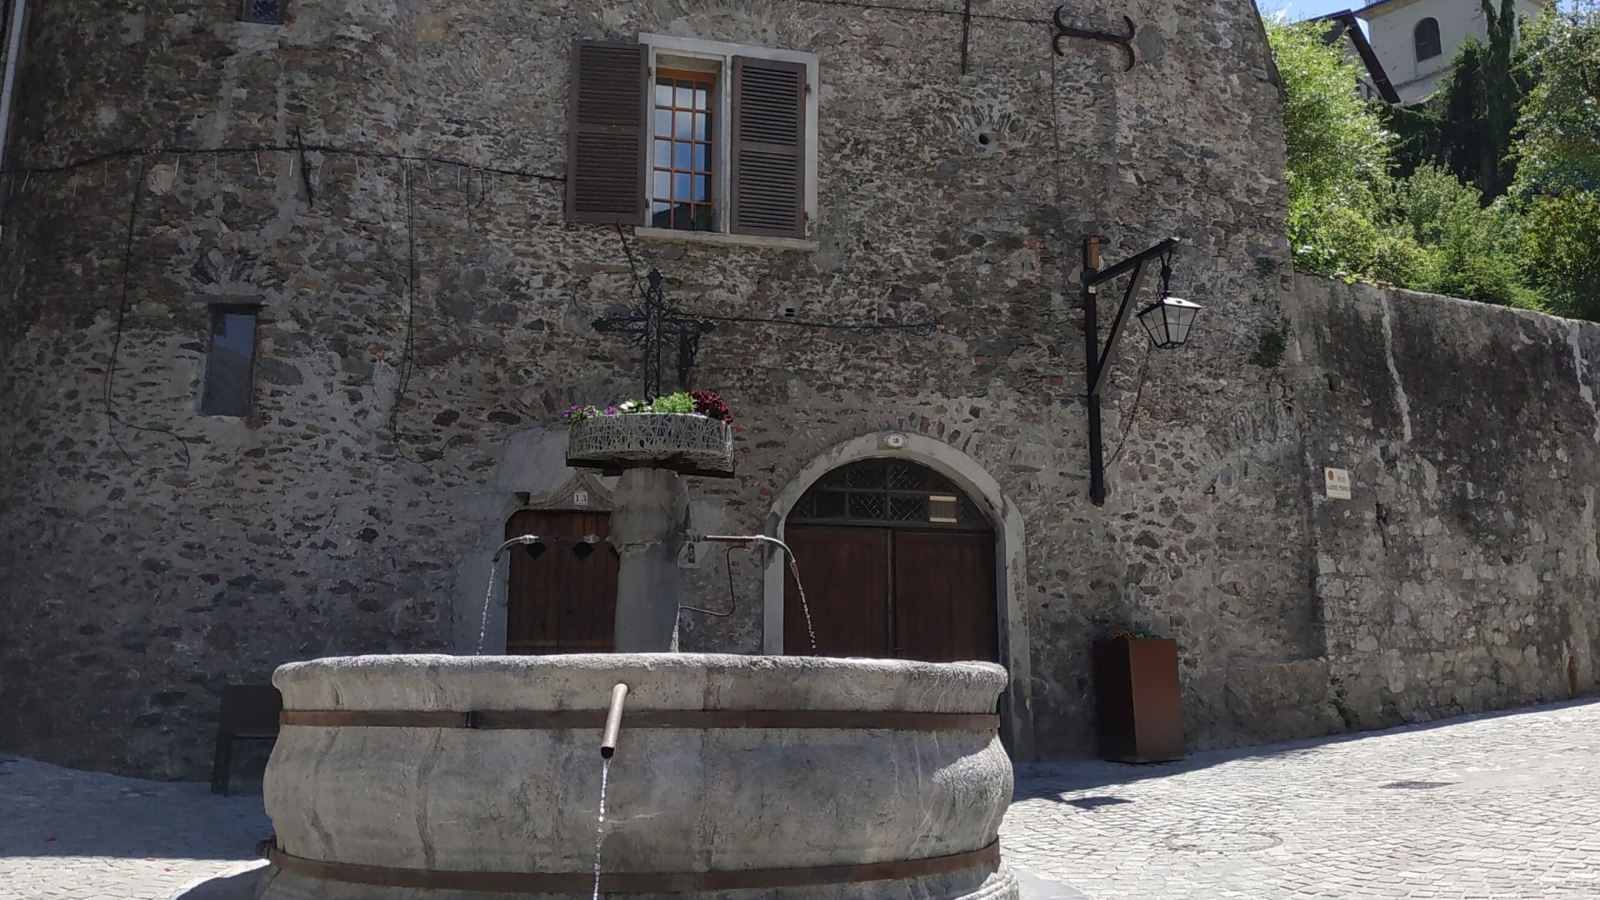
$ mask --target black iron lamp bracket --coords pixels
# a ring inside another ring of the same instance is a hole
[[[1097,506],[1104,505],[1106,494],[1101,421],[1101,396],[1134,300],[1143,284],[1150,262],[1160,258],[1163,291],[1167,290],[1171,275],[1171,258],[1180,244],[1178,238],[1170,238],[1115,265],[1103,269],[1099,267],[1100,238],[1091,238],[1086,242],[1083,281],[1083,298],[1086,357],[1086,375],[1090,462],[1090,499]],[[1131,274],[1103,349],[1099,342],[1098,293],[1100,286]]]
[[[1127,26],[1127,34],[1123,35],[1073,27],[1065,23],[1062,18],[1064,7],[1057,6],[1053,16],[1053,25],[1057,31],[1052,38],[1052,49],[1057,56],[1065,55],[1060,45],[1063,38],[1076,38],[1108,43],[1118,46],[1127,55],[1127,64],[1124,71],[1131,71],[1137,63],[1137,56],[1133,45],[1138,33],[1137,27],[1131,17],[1123,16]]]

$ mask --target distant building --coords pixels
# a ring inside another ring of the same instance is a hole
[[[1488,31],[1480,0],[1380,0],[1360,9],[1327,17],[1329,21],[1352,15],[1366,22],[1365,42],[1370,44],[1372,54],[1361,54],[1369,72],[1368,87],[1375,95],[1390,99],[1381,88],[1384,81],[1391,85],[1399,103],[1409,105],[1425,101],[1440,88],[1458,50],[1469,36],[1487,40]],[[1519,17],[1531,19],[1541,14],[1550,0],[1515,0]],[[1353,43],[1360,37],[1352,33]]]

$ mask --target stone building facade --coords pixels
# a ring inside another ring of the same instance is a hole
[[[204,774],[220,686],[264,680],[280,662],[332,654],[505,647],[504,593],[484,610],[492,553],[521,509],[606,508],[606,480],[564,466],[563,408],[638,394],[639,352],[590,322],[627,305],[650,266],[682,307],[731,320],[703,339],[692,382],[722,392],[739,418],[736,479],[694,482],[694,531],[779,534],[806,490],[843,464],[891,455],[924,464],[964,492],[992,527],[1001,657],[1012,672],[1006,731],[1019,758],[1063,758],[1093,752],[1092,640],[1127,626],[1178,638],[1190,746],[1211,747],[1328,733],[1593,689],[1594,499],[1560,467],[1596,465],[1589,327],[1446,303],[1453,329],[1433,322],[1436,300],[1297,282],[1288,267],[1280,101],[1257,10],[1249,0],[1124,0],[1139,28],[1132,70],[1119,48],[1067,39],[1053,55],[1048,7],[1018,0],[874,4],[865,0],[289,1],[283,25],[239,23],[234,3],[164,0],[92,10],[48,0],[33,7],[0,245],[0,747],[65,763],[179,778]],[[814,195],[801,236],[737,240],[568,221],[571,42],[653,36],[665,48],[703,42],[787,51],[813,65]],[[1089,503],[1080,248],[1086,235],[1104,236],[1109,261],[1180,235],[1173,289],[1206,305],[1200,327],[1181,352],[1150,352],[1130,334],[1106,397],[1110,502]],[[713,554],[686,573],[702,607],[737,601],[731,616],[684,615],[685,650],[784,651],[782,568]],[[212,316],[218,307],[257,311],[251,408],[244,418],[201,415]],[[1358,498],[1342,505],[1320,498],[1322,468],[1343,462],[1356,474]],[[883,326],[937,320],[933,333],[796,327],[784,319]],[[1549,383],[1530,381],[1497,355],[1532,348]],[[1080,25],[1108,26],[1105,8],[1069,1],[1062,14]],[[1543,403],[1557,432],[1511,424]],[[1508,456],[1482,461],[1485,427],[1504,437]],[[1449,392],[1475,371],[1496,374],[1471,397]],[[1507,485],[1524,477],[1559,514]]]

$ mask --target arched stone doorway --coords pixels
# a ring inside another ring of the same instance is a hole
[[[879,432],[856,437],[830,448],[806,463],[775,497],[763,529],[765,534],[783,540],[790,514],[812,487],[833,471],[865,459],[905,459],[921,464],[951,482],[992,526],[994,573],[994,603],[999,661],[1008,669],[1010,685],[1002,702],[1002,735],[1014,758],[1024,761],[1033,759],[1033,722],[1029,628],[1023,609],[1026,582],[1025,533],[1021,512],[1004,494],[998,483],[979,463],[956,448],[925,435],[896,432]],[[764,580],[763,653],[783,655],[786,643],[785,604],[787,569],[782,553],[773,553],[768,556]]]
[[[907,659],[934,662],[999,661],[998,619],[995,602],[995,539],[992,526],[975,503],[945,477],[917,461],[877,457],[848,464],[826,474],[803,495],[788,515],[785,537],[810,588],[808,616],[792,576],[785,586],[785,654]]]

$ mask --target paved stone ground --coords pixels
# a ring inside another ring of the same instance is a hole
[[[1028,767],[1019,773],[1016,800],[1005,821],[1001,837],[1008,856],[1039,892],[1051,884],[1073,899],[1072,888],[1091,900],[1305,900],[1309,898],[1494,898],[1500,900],[1600,897],[1600,702],[1460,720],[1342,739],[1195,755],[1181,763],[1147,767],[1094,763]]]
[[[252,861],[255,843],[271,834],[270,824],[261,808],[258,784],[237,784],[245,793],[225,798],[211,793],[206,784],[153,782],[67,769],[19,758],[0,756],[0,900],[168,900],[196,883],[260,863]]]
[[[1428,897],[1516,900],[1600,897],[1600,702],[1463,720],[1345,739],[1195,755],[1180,764],[1136,768],[1096,763],[1025,767],[1019,774],[1017,798],[1003,826],[1003,842],[1029,900],[1283,900]],[[254,843],[271,832],[256,792],[222,799],[202,784],[145,782],[0,756],[0,900],[199,900],[236,894],[218,882],[210,896],[186,890],[197,883],[259,865],[252,857]]]

